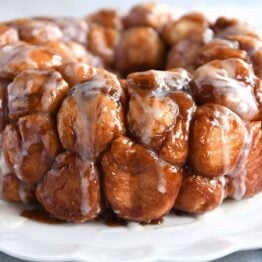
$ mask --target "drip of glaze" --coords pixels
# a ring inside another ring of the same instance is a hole
[[[230,61],[221,61],[223,68],[217,68],[211,64],[207,64],[197,69],[194,79],[200,95],[202,86],[214,86],[213,95],[218,99],[224,99],[228,97],[231,100],[226,102],[230,104],[230,108],[246,118],[250,119],[258,113],[258,104],[255,97],[251,87],[255,85],[255,78],[250,77],[245,79],[246,83],[237,79],[236,70],[234,63]],[[249,75],[252,75],[251,71]]]
[[[165,194],[166,193],[166,189],[167,183],[165,176],[165,164],[163,160],[159,159],[157,169],[159,177],[158,188],[157,186],[158,191],[162,194]]]
[[[218,33],[221,38],[232,35],[249,35],[249,34],[254,32],[254,29],[250,26],[248,24],[242,23],[243,24],[238,24],[230,26]]]
[[[10,173],[10,171],[9,167],[8,167],[5,159],[3,153],[1,146],[0,149],[0,199],[2,198],[3,190],[3,182],[4,176]],[[2,133],[0,133],[0,142],[2,145]]]
[[[222,204],[223,200],[227,197],[227,193],[225,189],[226,184],[226,180],[225,176],[219,176],[221,177],[217,177],[217,181],[220,183],[221,187],[221,195],[220,204]]]
[[[49,23],[45,21],[34,21],[29,24],[29,28],[26,23],[24,29],[25,31],[27,27],[29,32],[25,32],[25,34],[28,33],[40,40],[41,39],[48,42],[48,41],[52,41],[61,40],[63,35],[62,31],[54,24],[53,23]]]
[[[6,175],[11,172],[10,171],[10,170],[6,163],[5,158],[4,158],[2,150],[0,148],[0,172],[2,176]]]
[[[210,29],[206,29],[203,33],[202,35],[204,44],[206,44],[213,40],[214,35],[213,31]]]
[[[25,184],[24,184],[20,182],[19,185],[19,196],[22,202],[24,203],[28,203],[28,194]]]
[[[23,42],[17,42],[19,43],[4,46],[0,51],[0,66],[3,70],[4,71],[8,73],[13,71],[12,66],[14,65],[23,64],[26,60],[26,64],[29,65],[31,69],[38,69],[38,65],[37,61],[33,60],[32,56],[32,52],[37,51],[46,50],[41,47],[31,45],[22,43]],[[62,64],[61,63],[61,57],[57,55],[52,55],[52,59],[47,63],[47,66],[58,65]]]
[[[88,191],[89,183],[88,178],[83,176],[81,176],[81,188],[82,194],[81,211],[82,215],[86,215],[90,212],[89,197]]]
[[[63,40],[66,42],[73,40],[83,44],[87,43],[86,42],[86,36],[88,28],[88,27],[87,23],[83,20],[78,18],[66,17],[60,17],[54,19],[54,22],[59,26],[63,33]]]
[[[34,132],[36,133],[30,133],[31,137],[31,139],[29,140],[25,140],[23,136],[22,139],[20,151],[20,152],[16,154],[15,160],[15,164],[13,166],[13,170],[14,170],[16,175],[19,179],[23,181],[23,177],[22,168],[24,161],[25,158],[29,157],[29,155],[28,153],[32,145],[39,143],[39,137],[38,132]],[[28,128],[30,127],[25,127]]]
[[[214,112],[217,113],[219,118],[221,121],[221,123],[218,122],[220,121],[217,121],[218,125],[220,128],[222,132],[222,137],[221,137],[223,145],[223,162],[225,166],[224,173],[224,174],[228,172],[229,169],[230,157],[231,154],[230,153],[228,139],[228,133],[230,129],[230,127],[228,121],[228,117],[223,115],[219,113],[219,111]]]
[[[91,117],[87,118],[86,102],[89,98],[94,97],[101,95],[109,97],[117,104],[119,104],[120,92],[116,92],[112,95],[107,94],[103,94],[102,88],[106,88],[106,93],[110,93],[110,91],[113,91],[113,84],[108,82],[110,79],[111,75],[109,76],[105,75],[101,76],[97,76],[88,81],[82,83],[77,85],[74,91],[73,95],[76,101],[79,113],[78,117],[76,121],[80,123],[75,126],[81,126],[83,127],[73,131],[77,132],[76,133],[77,144],[81,147],[80,154],[83,159],[93,159],[101,152],[97,152],[96,139],[98,130],[96,130],[96,123],[100,123],[104,120],[99,117],[103,117],[103,113],[107,112],[107,113],[112,115],[114,126],[111,126],[111,132],[114,132],[114,128],[118,127],[118,131],[122,129],[122,126],[119,120],[120,107],[116,105],[116,112],[113,110],[110,111],[107,105],[102,98],[102,104],[98,104],[98,99],[93,99],[89,101],[89,105],[93,110]],[[115,77],[113,79],[117,84]],[[106,123],[109,125],[111,123]],[[91,106],[91,102],[93,105]]]
[[[246,177],[247,171],[246,169],[250,148],[252,144],[252,138],[254,130],[252,128],[249,133],[245,127],[245,137],[241,155],[235,168],[228,176],[231,180],[232,178],[232,182],[234,189],[234,193],[233,198],[237,200],[241,200],[245,194],[246,190]]]
[[[88,215],[91,209],[90,205],[89,192],[89,177],[86,175],[88,171],[87,168],[88,167],[84,164],[85,165],[79,165],[78,167],[80,178],[80,185],[82,198],[81,199],[81,204],[80,209],[83,216],[84,216]],[[92,171],[90,172],[94,173],[95,172],[94,167],[92,164]]]
[[[135,114],[135,118],[138,123],[142,128],[139,135],[142,142],[146,145],[150,146],[155,130],[155,126],[157,123],[160,125],[160,121],[163,117],[163,113],[167,113],[166,110],[167,109],[164,104],[164,111],[163,108],[163,104],[160,102],[164,102],[164,100],[157,97],[153,95],[148,95],[146,100],[145,102],[145,98],[142,98],[141,95],[136,92],[132,92],[133,97],[134,101],[138,102],[138,106],[143,110],[142,114],[136,113],[134,111],[135,105],[132,107],[132,100],[131,98],[130,104],[130,108],[133,108],[132,110]],[[171,101],[167,101],[173,108],[169,117],[171,118],[173,113],[175,119],[178,114],[179,110],[177,105],[172,101],[170,100]],[[166,130],[165,126],[160,126],[159,128],[160,129],[164,131]],[[153,99],[153,104],[149,104],[150,99]],[[174,126],[175,122],[175,120],[173,124]],[[136,133],[135,130],[134,133]]]
[[[214,113],[215,115],[215,119],[212,120],[212,124],[215,126],[219,127],[221,130],[222,131],[221,136],[223,151],[223,159],[224,167],[223,174],[221,175],[225,175],[233,171],[229,168],[231,154],[228,140],[228,136],[230,129],[230,125],[228,121],[230,112],[229,110],[226,110],[224,111],[225,115],[220,113],[220,111],[215,111]],[[244,127],[243,132],[245,135],[245,129]]]

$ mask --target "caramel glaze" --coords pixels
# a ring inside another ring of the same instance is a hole
[[[49,224],[62,224],[67,223],[53,217],[47,212],[45,210],[40,208],[35,208],[37,209],[24,210],[22,211],[21,216],[40,223]],[[97,221],[101,221],[106,225],[110,227],[120,227],[127,226],[128,222],[125,220],[121,218],[117,217],[118,216],[112,212],[114,211],[107,209],[98,219],[97,217]],[[159,218],[161,219],[152,220],[151,222],[147,223],[141,223],[141,225],[158,225],[163,223],[163,218]]]
[[[114,227],[126,226],[127,225],[127,221],[123,219],[118,217],[112,210],[108,209],[106,209],[106,210],[98,219],[99,221],[103,221],[107,226]]]
[[[35,221],[46,224],[63,224],[67,222],[65,222],[60,220],[53,217],[47,212],[43,209],[38,208],[40,209],[24,210],[22,211],[21,216],[29,219]]]

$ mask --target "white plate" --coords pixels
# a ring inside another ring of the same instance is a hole
[[[181,261],[207,261],[221,257],[235,251],[262,247],[262,194],[254,198],[238,202],[228,201],[220,208],[208,214],[198,217],[179,217],[172,215],[168,216],[160,226],[142,226],[135,224],[130,224],[126,227],[111,228],[100,223],[87,223],[83,225],[75,225],[69,224],[53,225],[41,224],[24,218],[19,215],[23,207],[0,201],[0,251],[24,259],[36,261],[129,261],[146,261],[150,260]],[[66,15],[81,16],[100,7],[114,7],[124,10],[138,1],[134,0],[125,1],[119,0],[86,1],[82,0],[47,0],[43,1],[29,0],[9,0],[0,2],[0,19],[3,20],[33,15]],[[234,16],[247,20],[256,27],[262,27],[262,18],[260,10],[260,0],[252,1],[240,0],[231,4],[226,1],[207,1],[203,0],[193,1],[186,0],[182,1],[166,0],[162,1],[173,5],[173,9],[176,16],[187,11],[197,9],[203,11],[213,18],[220,14]]]
[[[166,217],[163,224],[144,226],[131,222],[127,227],[110,227],[98,222],[87,223],[82,225],[64,224],[48,225],[24,218],[19,215],[24,206],[0,202],[0,250],[15,257],[35,261],[150,261],[162,260],[167,261],[209,261],[239,250],[258,248],[262,248],[262,193],[254,198],[238,202],[232,201],[226,201],[221,207],[214,211],[198,217],[184,217],[172,215]]]

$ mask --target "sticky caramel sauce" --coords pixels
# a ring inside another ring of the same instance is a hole
[[[106,225],[110,227],[118,227],[125,226],[127,225],[127,221],[121,218],[117,217],[117,215],[112,211],[108,209],[102,214],[98,220],[103,222]]]
[[[49,224],[63,224],[67,222],[65,222],[53,217],[46,211],[43,209],[37,208],[39,209],[24,210],[22,211],[21,216],[40,223]],[[97,220],[102,222],[106,225],[110,227],[122,227],[127,226],[128,222],[128,221],[118,217],[114,212],[110,210],[106,210]],[[144,226],[149,225],[159,225],[163,223],[163,218],[159,218],[161,219],[152,220],[151,222],[147,223],[139,223]]]
[[[26,210],[22,211],[21,216],[29,219],[35,221],[42,223],[49,224],[62,224],[67,222],[62,221],[51,216],[49,213],[42,209],[33,209],[31,210]]]

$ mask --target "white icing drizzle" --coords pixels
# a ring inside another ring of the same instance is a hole
[[[127,79],[130,84],[132,85],[136,85],[133,79],[137,76],[147,76],[149,80],[153,78],[155,82],[152,87],[150,85],[148,91],[160,97],[164,97],[165,96],[169,93],[173,91],[184,90],[187,86],[191,79],[189,72],[182,68],[176,68],[169,71],[153,70],[149,70],[144,72],[134,73],[130,74]],[[137,86],[140,87],[138,82]]]
[[[64,34],[63,39],[64,37],[64,41],[68,41],[73,40],[83,44],[87,43],[86,42],[86,35],[88,30],[88,26],[86,22],[82,19],[69,17],[62,17],[54,19],[54,21],[60,28]]]
[[[217,101],[224,100],[226,104],[225,106],[229,107],[232,110],[237,113],[245,119],[252,119],[254,115],[258,114],[258,104],[254,95],[252,88],[255,84],[255,79],[254,75],[251,71],[245,79],[246,83],[239,80],[236,74],[236,68],[235,59],[227,59],[220,62],[223,68],[219,68],[213,65],[212,62],[204,65],[196,70],[194,77],[194,81],[198,90],[198,94],[201,94],[202,90],[202,86],[213,86],[213,95]],[[246,67],[245,62],[238,59],[238,63],[242,63],[244,68]]]
[[[10,173],[10,169],[9,168],[7,165],[6,161],[3,154],[2,147],[2,133],[0,133],[0,144],[1,142],[0,151],[0,199],[2,198],[3,188],[3,182],[4,176],[5,176]]]
[[[80,154],[83,159],[91,158],[92,159],[96,157],[100,148],[99,149],[100,144],[97,144],[97,138],[100,134],[101,130],[97,130],[97,125],[100,124],[110,128],[111,135],[113,136],[116,129],[122,130],[122,124],[119,118],[121,107],[119,102],[121,89],[119,83],[116,78],[105,74],[102,76],[98,75],[85,82],[78,84],[73,91],[72,95],[76,101],[77,108],[79,113],[76,122],[76,126],[81,128],[74,129],[76,136],[76,143],[80,148]],[[108,106],[108,99],[110,99],[115,105]],[[87,109],[92,108],[93,112],[91,114]],[[111,119],[111,121],[105,122],[105,119]],[[99,96],[104,96],[104,98],[99,99]],[[107,117],[104,117],[106,113]]]
[[[172,171],[173,173],[177,173],[178,170],[176,166],[169,166],[165,161],[160,158],[158,158],[157,161],[157,170],[159,177],[157,189],[161,194],[166,194],[167,190],[167,182],[168,182],[166,178],[166,173],[165,169],[167,169],[171,172]]]
[[[46,149],[50,144],[49,136],[45,136],[42,131],[43,125],[38,123],[38,125],[32,125],[31,118],[38,120],[41,122],[40,118],[44,118],[46,124],[49,120],[48,116],[41,115],[28,115],[28,116],[20,118],[17,124],[16,132],[19,134],[17,139],[20,141],[17,141],[19,148],[15,153],[15,160],[12,167],[17,177],[22,181],[24,180],[23,171],[23,167],[25,159],[29,159],[32,157],[29,153],[32,146],[36,144],[42,144],[41,157],[38,159],[43,159],[51,157],[47,153]],[[33,132],[31,131],[33,127]]]
[[[73,62],[75,63],[70,63],[64,66],[64,69],[65,79],[69,78],[69,83],[70,81],[74,82],[72,84],[74,85],[78,83],[75,81],[79,81],[87,80],[96,74],[96,69],[92,67],[90,67],[86,64],[85,64],[78,62]],[[79,72],[81,72],[80,80],[79,78]]]
[[[34,37],[37,41],[42,42],[46,42],[50,41],[61,40],[63,36],[63,34],[59,27],[57,26],[53,23],[47,21],[43,21],[29,20],[23,25],[21,27],[19,31],[22,38],[22,39],[25,38],[25,41],[30,40],[31,40],[31,37]]]
[[[23,176],[22,167],[24,163],[24,159],[28,157],[30,157],[28,153],[32,145],[36,144],[40,142],[39,136],[40,135],[35,132],[36,133],[30,133],[30,139],[25,139],[25,137],[21,133],[22,138],[20,150],[20,152],[17,152],[15,156],[15,163],[13,166],[13,170],[14,170],[16,175],[19,179],[23,181],[24,180]]]
[[[81,188],[82,196],[81,209],[82,215],[86,215],[89,214],[90,210],[89,197],[88,190],[89,182],[87,177],[83,176],[81,176]]]
[[[9,172],[10,174],[10,170],[6,163],[6,161],[3,155],[3,153],[1,149],[0,150],[0,172],[2,176],[3,174],[3,176],[8,174]]]
[[[221,186],[221,195],[220,204],[222,204],[223,200],[227,197],[227,193],[225,189],[226,184],[226,180],[225,176],[220,176],[216,178],[220,184]]]
[[[0,151],[0,199],[2,198],[3,190],[3,180],[5,175],[9,173],[9,170],[7,166],[6,165],[5,159],[3,157],[2,151]]]
[[[45,70],[29,70],[24,71],[18,75],[12,83],[8,85],[9,110],[12,114],[12,109],[19,110],[20,108],[24,109],[29,107],[29,102],[30,96],[41,95],[41,99],[38,104],[36,108],[40,107],[41,111],[48,112],[51,105],[55,103],[58,95],[62,92],[67,89],[67,84],[61,79],[61,74],[55,71]],[[35,109],[33,107],[33,112]]]
[[[88,96],[96,96],[100,94],[99,90],[94,87],[102,87],[105,83],[104,79],[100,78],[102,79],[97,79],[91,83],[89,82],[81,84],[77,86],[78,89],[74,96],[77,102],[78,112],[79,112],[78,117],[76,121],[80,123],[76,126],[83,126],[75,131],[77,134],[76,138],[77,140],[77,144],[81,147],[80,154],[83,159],[87,159],[91,154],[92,158],[96,153],[96,133],[95,122],[99,121],[98,112],[97,107],[98,109],[98,103],[97,99],[92,99],[89,103],[90,108],[93,110],[92,117],[88,118],[86,113],[86,109]],[[104,104],[103,110],[107,110],[106,104]],[[88,134],[86,133],[88,129]],[[89,87],[90,84],[90,89]],[[92,106],[91,104],[92,101]]]
[[[40,51],[44,51],[48,52],[47,50],[41,47],[32,45],[26,44],[22,42],[20,42],[10,45],[6,45],[0,49],[0,66],[1,70],[0,71],[4,78],[6,76],[4,75],[9,73],[13,74],[17,73],[13,68],[20,64],[23,64],[23,68],[25,69],[25,64],[28,69],[38,69],[40,65],[39,66],[39,61],[33,60],[32,53],[33,52]],[[50,60],[45,62],[46,66],[46,67],[50,67],[57,66],[61,65],[61,57],[57,55],[52,55],[50,52]]]
[[[162,194],[165,194],[166,192],[166,188],[167,182],[165,176],[165,168],[166,166],[163,160],[159,159],[157,167],[157,169],[159,177],[158,188],[157,186],[158,191]]]
[[[228,133],[230,130],[230,126],[228,121],[229,117],[229,112],[230,111],[226,110],[223,112],[227,114],[225,115],[220,113],[220,111],[216,111],[214,112],[216,119],[213,120],[213,123],[220,128],[222,132],[221,137],[222,141],[223,153],[224,173],[222,174],[226,174],[229,171],[230,157],[231,154],[229,146],[228,137]]]
[[[230,26],[225,29],[218,32],[219,37],[224,37],[232,35],[253,35],[254,33],[254,29],[252,27],[245,23],[241,23],[243,24],[238,24]]]
[[[3,179],[4,177],[1,173],[0,176],[0,199],[4,198],[3,197]]]
[[[176,122],[176,119],[179,113],[179,107],[168,95],[173,92],[180,90],[186,89],[190,77],[186,71],[181,69],[179,70],[169,72],[152,70],[142,73],[135,73],[130,76],[128,80],[131,86],[135,85],[137,88],[129,88],[129,91],[131,98],[129,105],[128,121],[131,125],[132,132],[140,138],[145,145],[151,146],[152,138],[160,139],[164,132],[165,132],[174,126]],[[148,75],[148,79],[154,78],[155,83],[151,86],[149,86],[149,90],[140,89],[136,90],[139,86],[139,82],[136,84],[134,80],[136,74],[139,76],[141,74],[145,76]]]
[[[20,182],[19,185],[19,196],[22,202],[24,203],[28,203],[28,194],[27,189],[25,185],[26,184],[24,184]]]
[[[202,35],[204,44],[206,44],[213,40],[214,35],[213,31],[210,29],[205,29]]]
[[[161,135],[161,133],[165,132],[167,127],[164,125],[167,119],[168,123],[173,118],[171,125],[175,124],[175,120],[179,110],[177,105],[170,99],[166,99],[156,97],[153,95],[148,95],[145,97],[141,97],[141,95],[136,92],[133,92],[133,97],[130,102],[131,114],[130,119],[130,123],[134,118],[140,129],[139,132],[139,136],[142,142],[150,147],[152,137],[155,137],[155,133],[157,132],[157,135]],[[156,126],[158,130],[156,131]],[[137,132],[134,130],[135,134]],[[172,108],[172,110],[168,109]]]
[[[238,200],[242,199],[245,194],[246,190],[246,182],[247,168],[246,170],[250,149],[252,144],[252,140],[254,129],[253,125],[252,128],[249,133],[245,127],[245,137],[241,155],[235,168],[234,169],[228,176],[232,182],[233,187],[234,189],[234,193],[233,198],[237,200]]]
[[[85,216],[89,214],[92,208],[91,207],[90,203],[89,192],[90,188],[89,181],[92,181],[96,176],[96,172],[95,168],[94,163],[87,163],[89,164],[83,163],[85,164],[81,164],[78,168],[79,170],[80,180],[81,178],[80,182],[82,197],[80,209],[83,216]]]
[[[224,166],[223,175],[225,175],[231,172],[230,167],[229,169],[230,164],[231,152],[229,144],[228,137],[230,130],[230,124],[229,122],[231,111],[227,109],[228,110],[224,110],[222,114],[221,113],[219,110],[214,111],[214,114],[215,118],[211,121],[213,125],[219,127],[221,130],[221,136],[223,151],[223,160]],[[243,128],[243,132],[245,135],[245,128]]]
[[[89,180],[86,174],[88,172],[85,167],[86,166],[80,166],[78,167],[80,178],[80,184],[82,197],[81,200],[81,205],[80,207],[82,215],[87,215],[90,211],[89,193]]]

